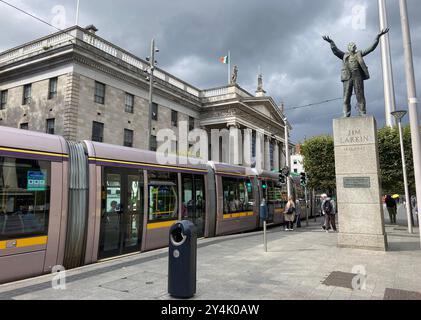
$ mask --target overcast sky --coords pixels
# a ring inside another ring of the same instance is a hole
[[[292,137],[295,143],[313,136],[332,132],[332,118],[342,116],[342,102],[337,101],[308,108],[288,110],[295,107],[334,98],[342,98],[342,84],[340,80],[341,61],[332,54],[328,43],[322,40],[321,36],[328,33],[342,50],[346,50],[347,44],[353,40],[361,50],[371,45],[379,29],[378,6],[375,0],[219,0],[156,0],[152,1],[118,0],[81,0],[80,26],[94,24],[99,30],[98,35],[141,57],[148,55],[150,40],[154,36],[160,51],[157,57],[160,67],[201,89],[225,85],[227,81],[227,68],[217,60],[231,51],[232,63],[238,65],[238,84],[254,94],[257,84],[258,67],[262,70],[265,91],[278,103],[285,102],[286,113],[293,127]],[[2,51],[51,33],[56,30],[0,3],[0,50]],[[407,109],[406,86],[403,59],[403,52],[398,0],[387,0],[397,107]],[[375,114],[379,127],[384,126],[384,98],[379,45],[377,50],[365,59],[371,74],[371,79],[365,82],[368,114]],[[76,0],[6,0],[52,23],[57,23],[55,6],[64,6],[66,15],[65,26],[73,26],[75,19]],[[421,4],[419,0],[408,0],[418,92],[420,93],[421,33]],[[356,6],[366,6],[365,29],[361,17],[355,14]]]

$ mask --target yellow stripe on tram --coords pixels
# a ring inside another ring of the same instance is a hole
[[[177,221],[178,220],[175,220],[171,221],[162,222],[154,223],[150,223],[147,225],[147,229],[150,230],[163,228],[170,227],[176,223]]]
[[[164,165],[160,165],[145,163],[138,162],[124,161],[107,159],[101,158],[89,157],[88,160],[93,161],[97,161],[110,163],[125,164],[131,165],[142,166],[158,168],[172,169],[192,171],[206,173],[207,171],[208,170],[201,169],[197,169],[186,167],[168,166]]]
[[[42,236],[38,237],[26,238],[21,239],[2,241],[0,243],[0,250],[4,250],[7,249],[7,243],[11,243],[11,242],[15,241],[16,243],[17,244],[10,248],[22,248],[27,247],[47,244],[48,240],[48,236]]]
[[[4,147],[0,147],[1,152],[2,151],[6,151],[13,152],[30,154],[41,155],[51,156],[58,157],[68,158],[69,156],[65,154],[51,153],[50,152],[34,151],[21,149],[9,148]]]
[[[248,212],[245,212],[229,214],[224,214],[223,217],[225,219],[236,218],[252,216],[254,215],[254,212],[252,211]]]

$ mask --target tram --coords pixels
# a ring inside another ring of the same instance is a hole
[[[259,208],[260,201],[264,198],[268,201],[270,224],[284,223],[282,214],[286,201],[286,188],[278,183],[278,174],[242,167],[210,162],[206,164],[190,165],[184,158],[178,157],[176,164],[164,165],[157,162],[157,153],[148,151],[89,141],[75,142],[67,141],[62,137],[0,126],[0,283],[8,282],[51,272],[54,266],[61,265],[68,269],[94,263],[100,260],[135,252],[143,252],[167,246],[169,228],[179,220],[190,219],[197,227],[198,237],[213,237],[255,230],[260,227]]]

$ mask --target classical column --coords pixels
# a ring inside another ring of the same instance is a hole
[[[242,135],[237,125],[233,124],[229,124],[229,163],[233,165],[240,165],[242,162],[242,145],[241,147],[242,141]]]
[[[265,139],[265,144],[264,153],[265,159],[264,166],[264,170],[270,171],[270,137],[266,136]]]
[[[256,163],[255,167],[257,170],[261,170],[263,169],[264,155],[264,135],[262,132],[258,131],[256,131]]]
[[[278,171],[280,170],[279,153],[279,142],[276,140],[275,139],[274,146],[274,150],[273,154],[274,160],[274,170]]]
[[[247,128],[243,130],[243,165],[247,167],[250,167],[252,163],[252,130]]]
[[[285,167],[286,165],[286,161],[285,152],[284,154],[285,150],[284,144],[285,145],[282,141],[281,144],[279,151],[280,159],[280,165],[281,169]]]

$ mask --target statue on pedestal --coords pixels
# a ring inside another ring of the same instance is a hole
[[[235,64],[231,78],[231,85],[235,85],[237,83],[238,69],[238,68]]]
[[[365,50],[357,51],[357,47],[355,43],[351,42],[348,46],[348,52],[346,53],[337,48],[336,44],[331,40],[329,36],[323,36],[324,40],[330,43],[333,54],[343,61],[343,65],[341,73],[341,80],[344,85],[344,117],[351,117],[351,97],[354,90],[357,99],[359,111],[359,115],[366,115],[366,103],[364,89],[364,80],[368,80],[370,77],[368,69],[364,61],[363,57],[374,51],[378,45],[381,37],[389,32],[389,28],[386,28],[378,34],[374,43],[372,46]]]

